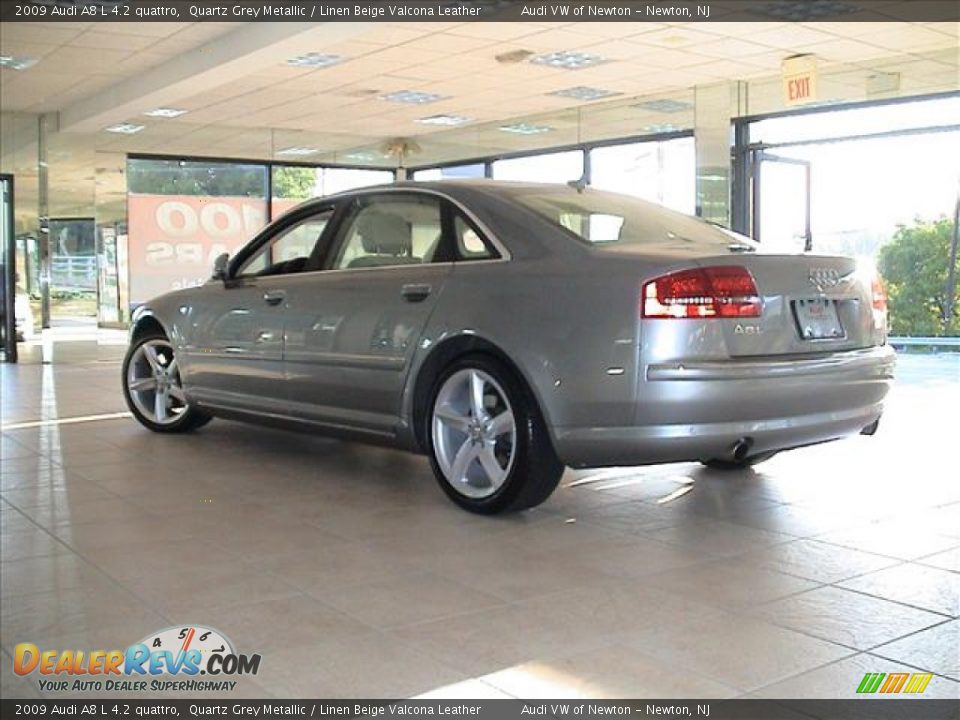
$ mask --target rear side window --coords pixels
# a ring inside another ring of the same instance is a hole
[[[459,260],[479,260],[496,258],[496,254],[477,230],[458,213],[454,218],[454,231],[456,240],[457,254]]]
[[[676,244],[727,247],[733,243],[751,247],[756,244],[751,240],[710,225],[702,221],[639,199],[598,191],[579,192],[565,188],[555,190],[519,191],[512,197],[519,203],[563,229],[580,241],[595,246],[646,244]]]
[[[432,263],[436,261],[442,238],[442,215],[439,201],[431,198],[408,195],[367,199],[349,217],[341,234],[341,241],[330,269],[350,269]]]

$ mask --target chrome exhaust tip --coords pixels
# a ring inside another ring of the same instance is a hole
[[[747,458],[748,455],[753,444],[753,439],[746,437],[738,440],[732,446],[730,453],[731,459],[736,462],[740,462]]]

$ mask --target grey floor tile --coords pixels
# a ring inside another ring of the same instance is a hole
[[[658,573],[647,578],[647,583],[656,588],[731,610],[743,609],[818,587],[816,582],[763,567],[741,559],[721,559],[717,561]]]
[[[431,621],[504,605],[502,599],[448,579],[427,572],[413,572],[402,577],[342,588],[335,586],[315,591],[315,596],[330,606],[371,626],[379,628],[387,628]]]
[[[916,560],[917,563],[950,571],[956,573],[960,573],[960,547],[920,558]]]
[[[833,583],[898,564],[899,560],[884,556],[806,539],[802,539],[793,542],[780,544],[760,549],[751,553],[749,559],[769,569],[794,575],[821,583]]]
[[[616,644],[601,649],[583,652],[547,660],[524,663],[483,676],[482,680],[513,696],[528,699],[563,699],[684,698],[728,698],[738,694],[735,689],[683,669],[667,665],[654,654],[647,655],[635,649]]]
[[[839,645],[765,622],[752,612],[746,614],[726,613],[720,617],[698,618],[690,621],[656,625],[628,634],[630,646],[655,654],[669,664],[688,669],[745,693],[849,655],[852,651]]]
[[[835,587],[822,587],[810,591],[771,602],[758,609],[762,617],[775,624],[856,649],[865,650],[942,622],[947,619],[941,615]]]
[[[919,671],[916,667],[900,664],[872,654],[861,653],[815,669],[760,689],[754,693],[754,697],[776,699],[857,699],[857,689],[866,673],[913,673]],[[946,677],[933,677],[920,699],[954,699],[960,697],[960,684]]]
[[[957,538],[941,534],[915,523],[900,523],[893,521],[871,523],[854,528],[820,535],[817,539],[823,542],[905,560],[910,560],[957,547]]]
[[[920,669],[928,670],[960,681],[960,620],[952,620],[916,633],[874,649],[872,653],[879,656],[904,663]]]
[[[838,586],[955,617],[960,616],[960,574],[914,563],[906,563],[841,582]]]
[[[912,668],[937,673],[927,692],[932,697],[950,696],[957,676],[957,621],[929,611],[949,612],[960,541],[960,485],[931,473],[916,473],[917,459],[901,450],[910,437],[923,444],[925,462],[950,466],[949,442],[915,419],[916,411],[942,398],[934,388],[897,385],[884,422],[898,442],[860,438],[789,452],[748,471],[723,474],[691,464],[567,472],[557,493],[538,510],[500,518],[473,517],[454,507],[438,489],[424,457],[217,420],[189,437],[150,434],[128,419],[3,432],[0,441],[0,642],[0,695],[34,692],[9,674],[10,650],[22,638],[51,647],[123,647],[171,624],[199,621],[222,630],[244,651],[263,653],[263,675],[240,686],[236,695],[391,697],[615,696],[714,697],[791,693],[798,697],[844,697],[859,672]],[[4,422],[124,410],[116,365],[0,367]],[[691,491],[662,503],[676,489]]]

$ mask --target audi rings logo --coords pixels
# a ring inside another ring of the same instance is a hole
[[[841,278],[839,271],[832,268],[810,268],[808,277],[809,283],[820,292],[833,288],[840,284]]]

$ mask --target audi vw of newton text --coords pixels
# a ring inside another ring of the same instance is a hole
[[[536,506],[552,494],[566,465],[576,468],[697,461],[722,469],[749,466],[779,451],[875,430],[892,377],[894,353],[886,343],[886,303],[879,277],[846,256],[767,253],[753,241],[693,218],[630,197],[563,186],[467,181],[396,184],[308,201],[271,223],[231,259],[221,255],[207,284],[167,294],[137,308],[123,371],[125,397],[135,417],[159,433],[189,431],[218,416],[288,425],[427,453],[441,487],[457,504],[475,512],[492,513]]]

